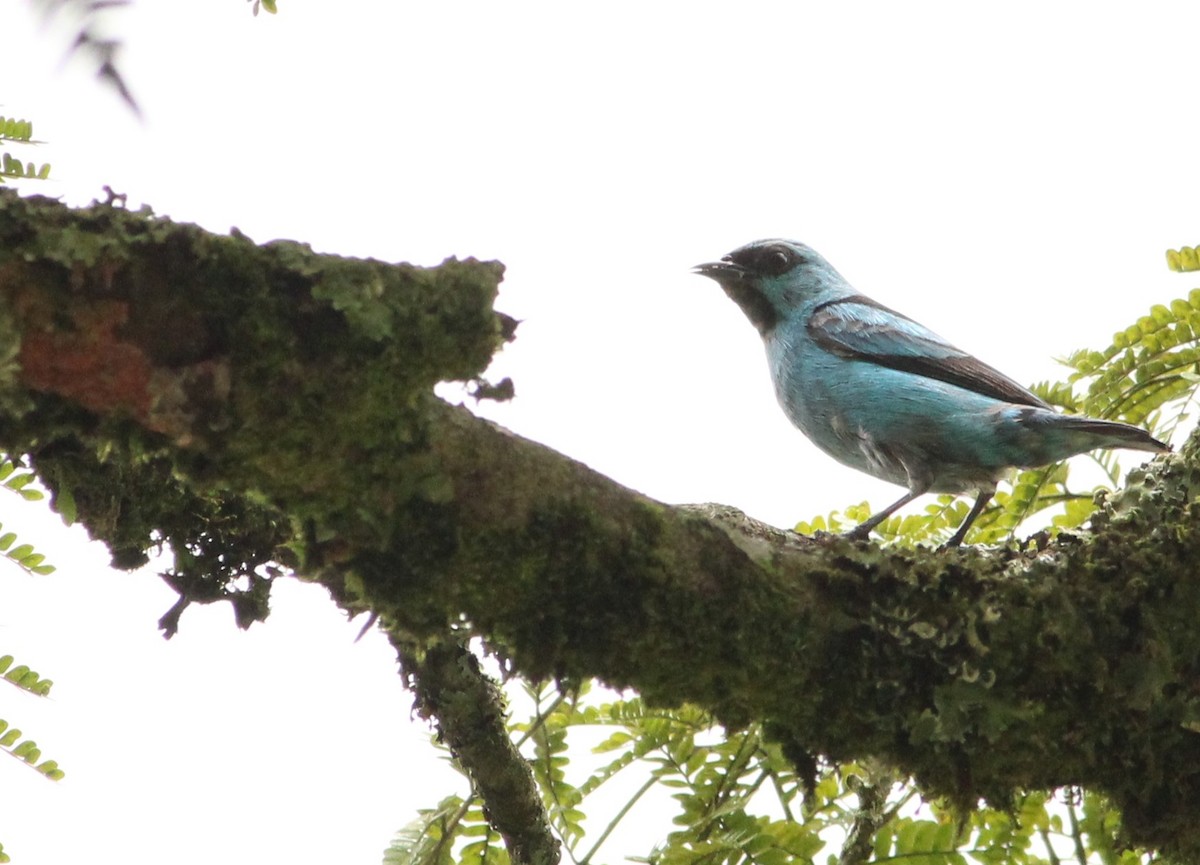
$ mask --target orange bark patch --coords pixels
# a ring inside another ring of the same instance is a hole
[[[152,367],[138,345],[119,339],[118,330],[127,319],[127,304],[118,300],[92,302],[86,309],[77,310],[72,316],[77,329],[73,331],[50,331],[26,333],[22,341],[19,359],[24,383],[33,389],[57,394],[100,414],[127,411],[144,420],[150,401],[147,387]]]

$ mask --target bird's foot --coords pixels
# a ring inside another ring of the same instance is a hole
[[[937,549],[940,551],[953,548],[957,548],[961,546],[970,527],[972,519],[968,519],[961,525],[951,538],[950,538]]]

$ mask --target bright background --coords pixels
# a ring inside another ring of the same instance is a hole
[[[1052,359],[1078,347],[1100,346],[1154,303],[1185,294],[1195,281],[1166,271],[1163,249],[1199,243],[1196,43],[1200,10],[1194,3],[873,3],[417,2],[281,0],[281,15],[254,17],[240,0],[142,1],[107,18],[125,48],[119,62],[145,114],[140,122],[78,61],[63,63],[71,22],[40,28],[27,1],[6,9],[0,114],[33,119],[42,148],[7,148],[19,158],[52,162],[54,182],[24,188],[85,205],[106,183],[160,213],[222,232],[235,225],[256,240],[299,239],[323,252],[434,264],[449,255],[499,258],[509,265],[498,308],[525,320],[494,372],[516,379],[516,401],[482,408],[491,418],[666,502],[721,501],[782,526],[865,498],[884,504],[900,491],[832,463],[793,431],[775,405],[756,333],[716,286],[688,269],[764,235],[799,238],[823,252],[859,289],[929,325],[1024,382],[1060,375]],[[12,568],[0,578],[0,647],[56,681],[53,700],[3,694],[0,716],[19,721],[69,773],[57,786],[2,760],[0,839],[19,865],[95,860],[128,863],[375,863],[393,831],[454,787],[411,715],[386,641],[345,621],[316,586],[277,585],[271,621],[240,633],[226,608],[190,608],[174,641],[163,642],[155,625],[174,597],[154,576],[110,573],[104,552],[13,498],[0,517],[59,565],[57,574],[36,580]],[[660,818],[627,851],[641,854],[670,827]]]

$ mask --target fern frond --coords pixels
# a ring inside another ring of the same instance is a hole
[[[566,725],[560,717],[541,725],[532,738],[534,752],[531,767],[542,793],[543,803],[551,824],[568,844],[574,844],[583,837],[584,831],[582,823],[586,816],[579,808],[584,798],[579,789],[567,781],[565,771],[569,759],[566,755],[568,747]]]
[[[0,656],[0,675],[4,681],[37,696],[48,696],[53,684],[52,680],[42,678],[35,672],[25,665],[12,666],[14,659],[12,655]]]
[[[1069,494],[1066,488],[1066,482],[1069,471],[1067,464],[1063,462],[1040,468],[1019,472],[1008,493],[997,497],[997,514],[993,524],[1003,534],[1013,538],[1018,527],[1034,515],[1058,504]]]
[[[0,719],[0,750],[21,761],[50,780],[57,781],[66,776],[54,760],[41,760],[41,751],[34,740],[24,738],[21,730],[10,725],[7,721]]]
[[[27,143],[32,143],[33,126],[31,122],[27,120],[0,116],[0,140],[6,140]]]
[[[44,492],[35,488],[29,488],[29,485],[38,480],[33,472],[22,468],[18,472],[18,465],[10,458],[3,458],[0,462],[0,481],[5,489],[16,492],[28,501],[36,501],[44,498]]]
[[[459,823],[467,811],[462,797],[452,795],[445,798],[434,808],[419,810],[419,816],[397,832],[383,856],[384,865],[451,865],[455,861],[452,854],[453,842]]]
[[[1197,248],[1184,246],[1178,250],[1168,249],[1166,255],[1168,267],[1173,271],[1180,272],[1189,272],[1200,270],[1200,257],[1198,257]]]
[[[1133,325],[1114,334],[1111,345],[1102,351],[1075,352],[1066,362],[1074,370],[1068,380],[1071,385],[1086,383],[1086,391],[1078,406],[1079,412],[1095,417],[1121,420],[1140,425],[1156,413],[1173,404],[1179,411],[1195,397],[1200,378],[1200,290],[1193,290],[1186,299],[1177,299],[1168,306],[1155,305]]]
[[[838,533],[849,528],[845,524],[847,513],[852,509],[848,507],[843,511],[834,510],[825,515],[817,515],[810,521],[800,521],[793,527],[794,531],[800,534],[810,535],[820,532]],[[859,507],[866,508],[868,503],[862,502]]]
[[[1039,382],[1030,387],[1031,391],[1046,402],[1070,413],[1078,413],[1079,409],[1077,396],[1070,382]],[[1059,359],[1059,362],[1069,366],[1073,364],[1071,360],[1081,353],[1077,353],[1066,359]]]
[[[943,865],[966,865],[967,859],[958,851],[958,828],[954,820],[943,821],[911,818],[897,818],[878,832],[874,840],[875,861],[884,861],[890,858]]]
[[[51,168],[50,163],[44,163],[39,167],[33,162],[22,163],[20,159],[14,158],[10,153],[6,152],[0,156],[0,183],[6,177],[12,179],[39,179],[43,180],[48,178]]]
[[[35,550],[31,544],[25,543],[13,545],[18,539],[16,534],[12,532],[4,532],[0,537],[0,553],[9,560],[31,574],[38,575],[46,575],[55,572],[55,566],[45,563],[45,556]]]

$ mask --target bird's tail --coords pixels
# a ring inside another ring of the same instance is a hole
[[[1157,439],[1141,428],[1119,422],[1067,415],[1058,415],[1057,427],[1082,443],[1089,439],[1095,442],[1080,449],[1085,450],[1116,448],[1126,448],[1158,453],[1171,452],[1171,446]]]

